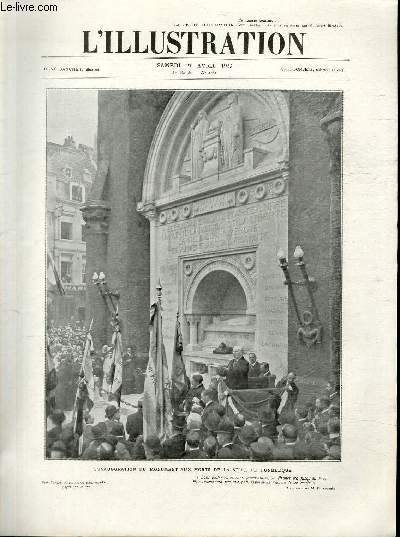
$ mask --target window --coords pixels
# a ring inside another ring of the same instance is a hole
[[[61,222],[60,228],[61,232],[61,239],[68,240],[72,240],[72,223],[70,222]]]
[[[66,177],[71,178],[72,176],[72,169],[69,167],[65,167],[64,172]]]
[[[84,199],[84,187],[80,185],[76,184],[71,184],[70,187],[70,199],[73,201],[82,202],[86,201]]]
[[[86,242],[86,235],[85,237],[86,230],[86,226],[83,224],[81,227],[81,238],[82,242]]]
[[[56,184],[56,193],[58,197],[64,199],[68,199],[69,192],[68,185],[68,184],[61,181],[57,181]]]
[[[61,281],[64,283],[71,283],[72,279],[72,261],[66,260],[61,260],[60,266],[61,270],[60,271]]]

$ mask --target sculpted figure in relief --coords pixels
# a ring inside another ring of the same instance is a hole
[[[240,106],[237,94],[233,93],[229,95],[228,106],[221,128],[221,142],[223,166],[227,169],[231,168],[240,164],[243,162],[243,120]]]
[[[192,126],[191,131],[192,164],[192,179],[196,179],[200,178],[203,168],[204,163],[203,156],[203,150],[204,140],[207,134],[209,127],[209,123],[207,115],[205,111],[201,110]]]

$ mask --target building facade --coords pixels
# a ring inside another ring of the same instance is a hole
[[[133,346],[139,355],[146,356],[148,349],[148,307],[160,279],[163,290],[163,332],[167,358],[171,359],[176,316],[181,320],[184,342],[184,356],[189,372],[210,370],[228,361],[232,355],[213,353],[223,342],[228,347],[240,345],[247,351],[255,351],[261,361],[269,363],[271,371],[279,377],[294,369],[304,392],[313,392],[328,379],[339,379],[340,351],[341,272],[340,225],[341,191],[341,95],[337,93],[247,90],[231,92],[221,91],[99,91],[99,168],[90,199],[82,208],[87,227],[87,272],[106,271],[109,285],[120,292],[119,310],[126,344]],[[108,315],[94,286],[90,286],[87,305],[91,316],[96,313],[95,333],[100,344],[107,341]],[[301,244],[312,284],[305,286],[302,259],[293,260],[293,250]],[[289,263],[290,285],[284,285],[284,274],[277,258],[280,249]]]
[[[50,142],[47,143],[47,249],[53,258],[65,291],[65,296],[54,296],[48,313],[49,321],[53,321],[57,324],[63,324],[78,320],[85,321],[86,293],[86,248],[84,222],[80,208],[89,195],[96,172],[96,155],[93,149],[82,144],[77,145],[71,136],[68,136],[62,145]]]

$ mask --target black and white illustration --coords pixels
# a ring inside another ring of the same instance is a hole
[[[340,460],[342,255],[341,251],[342,99],[341,92],[260,90],[47,90],[47,266],[46,457],[87,460],[232,459],[271,462],[286,460]],[[62,124],[69,110],[68,127]]]

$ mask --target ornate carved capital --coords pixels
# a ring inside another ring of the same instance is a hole
[[[155,206],[154,203],[148,203],[138,202],[137,205],[137,212],[144,216],[147,220],[152,221],[154,221],[157,217],[157,211]]]
[[[86,224],[87,229],[94,233],[107,233],[108,231],[109,217],[111,209],[108,203],[104,201],[97,201],[93,200],[81,206],[81,210],[83,218]]]
[[[340,95],[335,101],[332,108],[320,122],[321,129],[325,132],[330,151],[330,171],[333,172],[340,171],[341,163],[342,124],[343,115],[342,106],[342,98]]]
[[[190,324],[194,324],[199,323],[201,319],[200,315],[192,314],[186,314],[185,316],[188,323]]]

